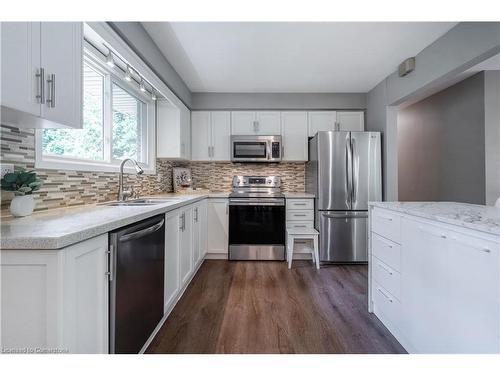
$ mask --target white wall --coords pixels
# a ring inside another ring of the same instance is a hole
[[[486,71],[484,75],[485,77],[484,87],[485,91],[484,103],[485,105],[485,163],[486,205],[493,205],[498,197],[500,197],[500,71]]]
[[[367,130],[379,131],[383,132],[384,146],[384,160],[383,169],[385,200],[397,200],[397,114],[398,106],[404,106],[424,98],[447,87],[456,82],[456,77],[475,65],[500,52],[500,22],[467,22],[460,23],[416,56],[416,70],[405,77],[399,77],[396,71],[387,77],[367,94]]]

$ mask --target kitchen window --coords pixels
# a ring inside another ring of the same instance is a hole
[[[132,158],[138,161],[147,173],[154,173],[155,167],[154,158],[155,152],[154,148],[155,104],[150,97],[141,92],[133,83],[128,82],[112,69],[107,67],[102,59],[86,51],[83,66],[83,129],[47,129],[37,130],[36,137],[36,168],[63,169],[95,171],[117,171],[122,160],[126,158]]]

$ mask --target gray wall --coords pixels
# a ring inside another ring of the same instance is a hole
[[[192,93],[192,109],[200,110],[223,109],[233,110],[244,109],[366,109],[366,94],[362,93]]]
[[[189,109],[192,105],[191,92],[187,86],[150,37],[139,22],[107,22],[113,29],[141,58],[170,89]]]
[[[398,117],[398,196],[400,201],[451,201],[480,204],[485,204],[485,137],[484,114],[484,73],[479,73],[471,77],[400,111]]]
[[[420,100],[449,86],[456,81],[456,77],[474,65],[500,52],[500,22],[471,22],[469,23],[460,23],[416,56],[416,70],[405,77],[399,77],[396,71],[385,79],[370,91],[367,96],[367,130],[383,131],[384,145],[384,153],[385,157],[383,165],[385,200],[398,200],[397,155],[397,113],[399,105],[403,105]]]
[[[486,180],[486,204],[493,205],[500,196],[500,71],[488,71],[483,73],[485,74],[485,154],[486,158],[485,162]]]

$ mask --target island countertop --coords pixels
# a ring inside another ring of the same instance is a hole
[[[369,202],[370,206],[396,211],[403,213],[437,221],[500,236],[500,208],[489,206],[452,202]]]

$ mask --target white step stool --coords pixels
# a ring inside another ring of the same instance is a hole
[[[306,240],[308,239],[313,240],[313,248],[311,252],[312,256],[313,263],[315,263],[317,269],[320,269],[319,259],[318,242],[319,232],[314,229],[310,229],[306,228],[302,229],[292,228],[286,229],[287,239],[287,255],[288,267],[290,270],[293,256],[294,244],[295,240]]]

